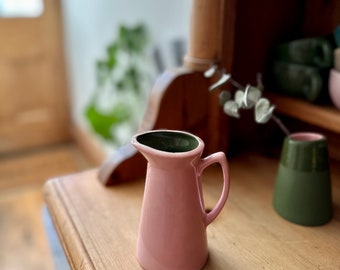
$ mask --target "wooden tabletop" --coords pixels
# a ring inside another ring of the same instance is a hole
[[[305,227],[288,222],[279,216],[272,207],[272,196],[278,160],[254,154],[249,154],[233,158],[230,162],[231,187],[229,197],[223,210],[214,222],[208,226],[207,232],[209,251],[209,259],[204,269],[239,269],[243,270],[252,269],[340,269],[340,169],[338,165],[332,165],[332,173],[334,216],[331,222],[323,226],[315,227]],[[96,169],[50,180],[45,184],[44,191],[47,206],[69,262],[72,269],[141,269],[135,257],[137,233],[144,186],[144,178],[110,187],[105,187],[98,181]],[[221,174],[218,166],[212,166],[204,172],[203,184],[206,207],[212,208],[220,195],[221,187]]]

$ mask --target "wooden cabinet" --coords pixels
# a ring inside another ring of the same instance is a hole
[[[281,42],[307,37],[322,36],[332,34],[336,25],[340,23],[340,1],[333,0],[327,1],[318,0],[304,1],[271,1],[267,0],[253,1],[249,0],[233,1],[226,0],[226,4],[234,7],[234,20],[229,20],[229,24],[233,22],[233,40],[225,40],[224,45],[225,51],[229,50],[231,42],[233,47],[232,60],[232,67],[230,71],[237,80],[244,84],[248,83],[256,84],[256,73],[265,71],[270,49]],[[330,136],[330,146],[333,158],[340,159],[340,148],[336,138],[340,135],[340,111],[330,105],[318,105],[294,98],[276,94],[267,89],[268,97],[276,107],[276,112],[292,132],[299,129],[322,132]],[[245,114],[243,119],[232,122],[229,128],[232,140],[236,141],[239,145],[245,144],[249,145],[251,140],[254,145],[263,143],[263,128],[251,123],[253,114]],[[225,20],[228,20],[227,11],[225,11]],[[278,132],[272,132],[272,136],[277,136]],[[230,36],[229,32],[225,34]]]

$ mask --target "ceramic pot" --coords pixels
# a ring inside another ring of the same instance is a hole
[[[295,223],[308,226],[315,226],[327,223],[332,217],[331,183],[328,159],[327,141],[323,135],[315,133],[295,133],[288,136],[284,141],[275,186],[273,202],[274,209],[283,217],[288,220]]]
[[[334,69],[339,72],[340,72],[340,48],[336,48],[335,50],[334,48]],[[340,31],[340,28],[339,29]]]
[[[282,61],[292,63],[315,67],[320,68],[330,68],[333,64],[333,54],[334,46],[332,40],[328,38],[324,37],[315,37],[311,38],[307,38],[294,40],[289,42],[278,45],[275,49],[275,58]]]
[[[273,82],[273,91],[276,91],[282,94],[303,99],[311,102],[315,102],[321,97],[324,84],[324,80],[325,74],[324,70],[315,67],[298,64],[289,63],[281,61],[274,61],[271,72],[272,72],[271,79]]]
[[[333,104],[336,108],[340,109],[340,72],[334,69],[331,69],[329,75],[329,95],[331,100]]]

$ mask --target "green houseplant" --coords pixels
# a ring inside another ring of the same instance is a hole
[[[84,113],[85,117],[91,128],[95,133],[105,141],[114,144],[122,144],[119,132],[131,132],[136,128],[136,124],[141,113],[143,101],[146,95],[146,90],[149,86],[150,82],[150,78],[148,72],[146,57],[146,51],[149,39],[146,27],[142,23],[132,27],[121,25],[119,28],[117,37],[107,46],[106,50],[105,57],[96,62],[96,88],[92,97],[86,107]]]

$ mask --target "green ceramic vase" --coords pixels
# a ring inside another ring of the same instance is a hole
[[[332,207],[331,182],[328,157],[327,140],[323,135],[315,133],[295,133],[288,136],[284,141],[274,190],[273,205],[278,214],[291,222],[307,226],[316,226],[324,224],[330,221],[332,217]]]

